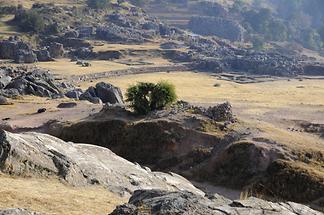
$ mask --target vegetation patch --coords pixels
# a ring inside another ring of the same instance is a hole
[[[126,102],[130,102],[130,106],[139,114],[146,114],[150,112],[150,111],[162,109],[176,101],[177,95],[176,97],[175,86],[171,83],[164,81],[162,81],[156,84],[145,82],[141,82],[128,88],[126,95]]]

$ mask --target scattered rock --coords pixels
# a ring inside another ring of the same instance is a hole
[[[79,99],[79,98],[83,93],[81,89],[75,89],[71,90],[65,93],[65,96],[69,98],[75,99]]]
[[[61,103],[56,107],[59,108],[73,108],[77,106],[77,103],[73,102],[64,102],[66,103]]]
[[[41,108],[37,110],[37,113],[40,113],[38,114],[46,112],[47,109],[45,108]]]

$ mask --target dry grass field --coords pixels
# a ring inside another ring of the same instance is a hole
[[[86,61],[91,63],[91,67],[83,67],[75,63],[77,62],[72,62],[68,59],[65,58],[56,60],[51,62],[38,62],[33,65],[44,69],[50,70],[53,74],[62,76],[67,77],[74,75],[82,75],[94,73],[107,72],[117,70],[121,70],[130,68],[143,67],[143,65],[128,65],[123,62],[129,63],[134,62],[143,62],[147,63],[146,67],[167,65],[171,63],[167,60],[159,57],[146,59],[139,57],[133,57],[125,59],[119,61],[117,60],[113,61],[97,60]]]
[[[95,45],[98,43],[91,43],[94,45],[94,49],[92,49],[96,52],[103,51],[110,51],[129,50],[153,50],[160,49],[160,43],[146,43],[137,45],[135,44],[108,44],[103,41],[102,44],[103,45]]]
[[[5,38],[16,35],[20,35],[21,34],[17,32],[17,28],[13,26],[8,25],[7,22],[13,19],[15,17],[12,15],[8,15],[0,17],[0,37]]]
[[[96,80],[111,83],[121,88],[124,93],[131,84],[143,81],[156,82],[163,80],[167,80],[175,85],[177,93],[179,99],[198,104],[205,105],[210,105],[221,102],[228,101],[233,105],[234,112],[240,119],[244,120],[247,125],[258,129],[259,133],[257,136],[265,137],[287,145],[295,147],[299,146],[303,149],[309,147],[319,148],[324,151],[324,141],[317,136],[302,132],[292,132],[287,128],[296,127],[296,121],[304,120],[315,123],[324,123],[324,80],[305,80],[301,81],[297,80],[288,80],[250,84],[240,84],[228,81],[218,80],[217,78],[205,73],[183,72],[178,72],[174,73],[161,73],[132,75]],[[85,89],[94,83],[82,83],[81,87]],[[214,84],[221,85],[215,88]]]
[[[43,214],[54,215],[73,215],[88,214],[105,215],[112,211],[118,205],[127,201],[127,200],[109,192],[102,187],[97,186],[85,187],[74,187],[64,184],[56,179],[19,178],[2,175],[0,175],[0,182],[1,186],[0,193],[0,209],[9,208],[24,208],[39,212]]]
[[[86,0],[55,0],[57,1],[49,0],[0,0],[0,3],[4,4],[13,5],[22,5],[25,7],[29,8],[35,3],[54,3],[60,5],[74,5],[72,6],[83,5],[85,1]]]
[[[207,73],[181,72],[177,72],[173,73],[158,73],[130,75],[105,79],[96,81],[106,81],[122,88],[123,91],[132,84],[143,81],[156,82],[163,80],[169,81],[175,85],[180,99],[196,103],[207,103],[211,104],[216,102],[225,101],[229,101],[235,104],[248,104],[250,108],[257,107],[261,109],[257,112],[265,113],[262,108],[266,109],[269,108],[294,107],[302,105],[319,106],[324,106],[324,101],[323,97],[324,87],[324,80],[307,80],[301,81],[297,80],[285,81],[287,80],[250,84],[240,84],[228,81],[219,80]],[[91,83],[83,83],[81,87],[85,88],[93,84]],[[220,84],[220,87],[215,87],[214,84]]]

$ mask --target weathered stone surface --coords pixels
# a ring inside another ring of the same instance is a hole
[[[228,102],[227,102],[213,106],[210,107],[206,109],[207,108],[199,107],[197,108],[200,113],[216,121],[230,121],[234,120],[233,112],[232,111],[232,107],[230,103]]]
[[[103,103],[118,104],[123,104],[123,96],[121,91],[120,88],[113,86],[113,85],[102,82],[98,83],[97,83],[95,88],[96,92],[96,95],[101,99]]]
[[[207,35],[209,36],[213,35],[233,41],[243,41],[245,36],[245,29],[238,23],[232,20],[224,18],[218,17],[203,17],[195,16],[190,19],[189,28],[195,33],[203,35]]]
[[[112,42],[144,42],[144,38],[143,37],[142,32],[132,28],[129,28],[121,27],[112,23],[107,26],[104,26],[97,28],[96,33],[96,38],[101,39]]]
[[[42,97],[56,97],[61,95],[61,92],[58,85],[55,83],[54,79],[48,72],[39,70],[35,70],[25,73],[21,73],[18,77],[14,78],[5,88],[7,90],[13,89],[18,91],[20,95],[34,95]]]
[[[0,41],[0,58],[3,59],[11,59],[15,61],[17,63],[33,63],[37,61],[37,57],[35,53],[34,53],[30,44],[24,42],[19,40],[16,38],[9,38],[11,39],[7,40]]]
[[[64,53],[64,49],[63,44],[55,42],[53,43],[51,43],[48,50],[50,54],[51,57],[56,58],[63,57]]]
[[[118,104],[123,104],[123,98],[121,90],[119,88],[107,83],[102,82],[98,83],[97,83],[95,87],[90,87],[81,95],[80,96],[80,100],[87,100],[93,103],[98,103],[98,101],[102,101],[103,103]]]
[[[8,105],[9,104],[8,99],[3,96],[0,95],[0,105]]]
[[[54,60],[51,56],[49,51],[45,49],[41,49],[43,50],[39,50],[35,51],[35,53],[37,56],[38,61],[44,62],[48,61],[52,61]]]
[[[79,98],[82,94],[83,93],[81,89],[74,89],[72,90],[71,90],[65,93],[65,96],[69,98],[78,99],[79,99]]]
[[[32,63],[37,62],[37,55],[31,50],[25,50],[19,49],[16,53],[15,57],[14,58],[15,63]]]
[[[0,171],[14,175],[29,176],[57,176],[69,183],[76,186],[81,186],[95,184],[103,185],[113,192],[127,195],[138,189],[158,189],[174,191],[179,190],[188,190],[199,195],[203,194],[200,190],[196,189],[191,183],[179,175],[157,172],[153,172],[136,164],[134,164],[120,157],[113,153],[108,149],[91,145],[69,143],[48,135],[35,133],[14,134],[4,131],[0,131]]]
[[[56,107],[59,108],[73,108],[77,106],[77,103],[73,102],[64,102],[66,103],[61,103]]]
[[[19,208],[14,208],[10,209],[0,210],[0,215],[41,215],[40,213],[32,212],[28,210]]]
[[[158,190],[137,190],[133,194],[128,203],[117,207],[110,215],[132,215],[141,213],[166,215],[173,214],[202,215],[226,215],[230,214],[241,215],[246,215],[248,214],[253,215],[262,214],[283,215],[281,214],[290,215],[320,215],[323,214],[303,205],[290,202],[284,203],[274,203],[255,198],[251,198],[244,200],[234,201],[230,203],[219,202],[217,199],[209,199],[205,197],[196,195],[192,193],[184,191],[180,192],[169,192]]]
[[[6,88],[5,87],[11,82],[12,78],[9,76],[4,75],[4,76],[1,77],[0,75],[0,89]]]

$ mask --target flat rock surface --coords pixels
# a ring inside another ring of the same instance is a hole
[[[0,215],[41,215],[38,213],[32,212],[25,209],[17,208],[11,208],[13,209],[0,210]]]
[[[149,168],[141,167],[140,165],[132,163],[116,155],[108,149],[96,146],[83,144],[76,144],[69,142],[65,142],[49,135],[34,133],[13,134],[5,131],[0,131],[0,170],[5,173],[22,176],[53,176],[58,177],[71,184],[77,186],[82,186],[94,184],[98,184],[106,187],[112,192],[127,196],[135,190],[142,189],[158,189],[174,191],[177,190],[188,190],[202,196],[203,192],[196,188],[188,181],[184,178],[176,174],[172,173],[151,172]]]
[[[210,214],[217,215],[249,215],[259,214],[286,215],[319,215],[323,213],[310,209],[309,207],[299,204],[290,202],[282,203],[274,203],[255,198],[250,198],[245,200],[231,201],[223,197],[219,196],[210,197],[208,198],[196,195],[186,191],[176,192],[168,192],[157,190],[139,190],[134,192],[133,196],[130,198],[129,203],[118,207],[110,215],[128,215],[141,213],[146,214],[156,214],[165,215],[169,214],[204,215]]]

